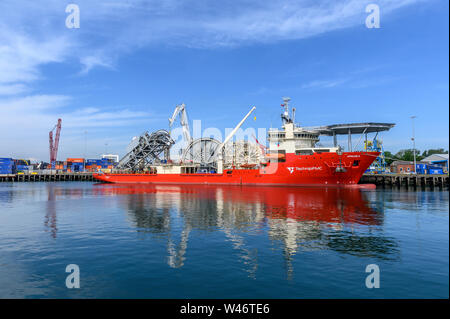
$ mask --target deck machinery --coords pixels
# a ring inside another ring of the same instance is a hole
[[[119,161],[117,168],[122,169],[127,169],[133,171],[144,170],[147,166],[161,163],[161,154],[167,154],[174,142],[167,130],[159,130],[149,134],[147,131],[138,138],[133,139],[129,152]]]
[[[181,150],[181,157],[177,164],[183,164],[184,171],[191,172],[201,171],[202,172],[213,172],[217,171],[219,157],[223,167],[231,167],[237,165],[258,165],[260,158],[260,152],[257,146],[247,141],[242,141],[232,142],[231,139],[247,118],[255,110],[254,106],[250,111],[223,142],[207,137],[193,139],[190,132],[188,118],[185,103],[176,106],[175,110],[171,118],[169,118],[169,128],[171,129],[178,115],[183,131],[183,136],[187,146]],[[146,132],[139,137],[134,137],[128,148],[127,153],[119,162],[117,168],[133,171],[144,171],[153,166],[159,171],[179,171],[170,158],[170,149],[175,143],[168,130],[159,130],[150,134]]]

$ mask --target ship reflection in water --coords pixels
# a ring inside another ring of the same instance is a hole
[[[124,204],[129,213],[129,219],[138,232],[167,237],[168,265],[175,268],[182,267],[186,261],[190,233],[194,230],[218,231],[223,233],[234,249],[238,250],[246,271],[253,277],[258,267],[258,249],[251,246],[251,234],[267,232],[270,241],[281,244],[289,278],[293,274],[292,257],[300,251],[331,250],[345,254],[391,260],[398,259],[398,246],[394,240],[384,237],[377,231],[383,224],[383,208],[370,208],[365,192],[358,189],[325,188],[269,187],[208,186],[128,185],[96,184],[94,188],[94,194],[109,195],[129,195],[124,198]],[[354,230],[362,227],[366,228],[363,233]]]

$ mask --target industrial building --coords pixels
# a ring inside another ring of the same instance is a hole
[[[416,162],[416,167],[414,168],[414,161],[402,161],[398,160],[393,162],[390,166],[390,172],[398,174],[414,174],[412,173],[421,174],[443,174],[447,172],[447,169],[444,170],[442,166],[436,164],[429,161],[422,160]]]
[[[432,165],[438,166],[446,173],[448,172],[449,164],[449,154],[434,154],[422,159],[422,162],[425,162],[429,164],[434,164]]]

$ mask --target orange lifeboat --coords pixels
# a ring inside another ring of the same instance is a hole
[[[247,163],[249,164],[241,164],[240,167],[243,168],[253,168],[258,164],[253,164]]]
[[[285,159],[285,154],[279,153],[269,153],[265,155],[265,158],[268,159],[276,159],[280,160],[281,159]]]

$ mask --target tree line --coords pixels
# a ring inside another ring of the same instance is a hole
[[[394,154],[389,151],[384,152],[386,164],[389,165],[394,161],[398,160],[407,161],[413,161],[414,159],[414,149],[403,149]],[[432,149],[426,150],[421,153],[420,150],[416,149],[416,161],[420,161],[425,158],[431,155],[436,154],[448,154],[449,151],[442,148],[438,148],[440,149]]]

